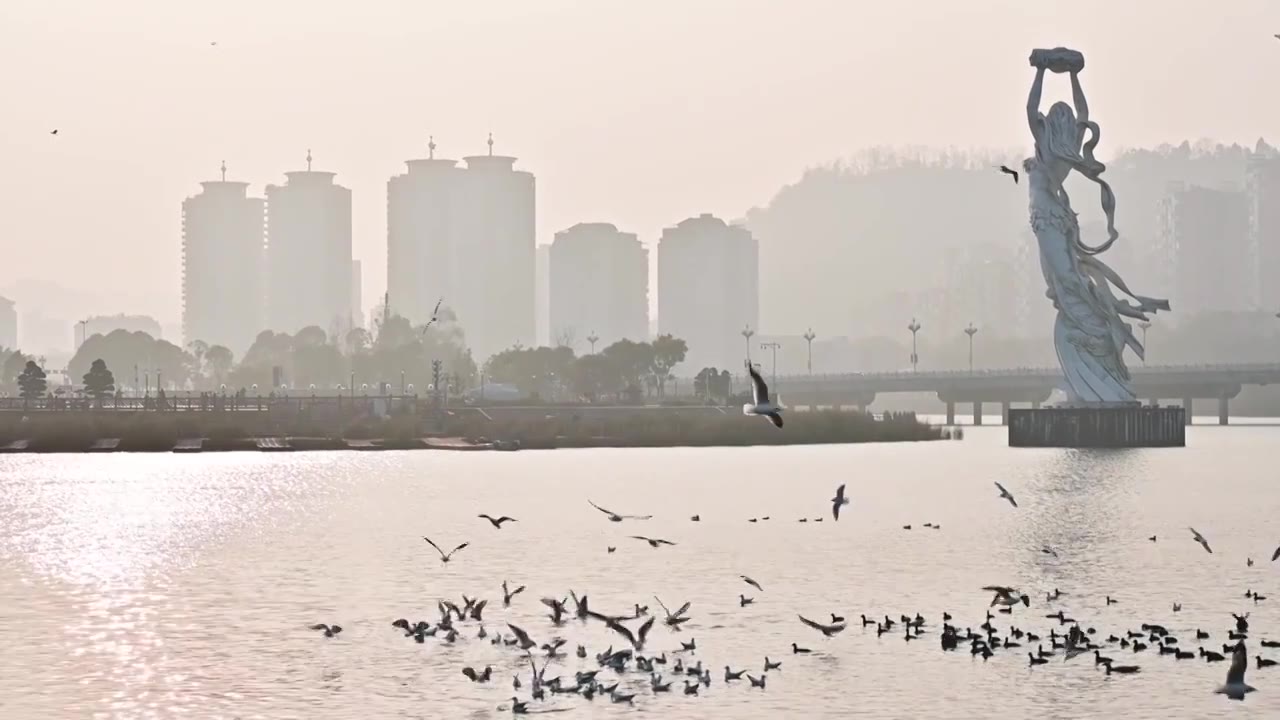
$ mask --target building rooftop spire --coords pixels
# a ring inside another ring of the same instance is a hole
[[[307,171],[310,172],[312,168],[312,158],[311,149],[307,148],[307,153],[306,159],[307,165]]]
[[[493,147],[494,143],[492,131],[488,135],[487,146],[488,144],[488,155],[491,156],[493,155]]]
[[[221,173],[221,181],[226,182],[226,167],[225,160],[222,160],[220,169]]]
[[[429,159],[434,159],[434,152],[436,148],[436,144],[434,142],[434,136],[429,136],[429,141],[428,145],[429,153]]]

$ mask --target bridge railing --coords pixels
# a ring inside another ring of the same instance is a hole
[[[953,379],[987,377],[1027,377],[1060,378],[1062,374],[1060,369],[1055,367],[1027,367],[1020,368],[980,369],[970,370],[901,371],[866,373],[806,374],[778,375],[778,383],[782,383],[862,380],[866,381],[920,379]],[[1212,364],[1158,365],[1131,367],[1130,372],[1134,375],[1170,375],[1192,373],[1214,373],[1231,374],[1272,373],[1280,375],[1280,363],[1255,363],[1251,364]]]

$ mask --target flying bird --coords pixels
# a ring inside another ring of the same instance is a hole
[[[997,604],[1008,607],[1013,606],[1020,602],[1029,607],[1029,596],[1021,593],[1017,590],[1013,588],[1005,586],[984,586],[983,590],[995,593],[989,607]]]
[[[686,615],[692,603],[687,601],[674,613],[670,611],[660,599],[655,596],[655,599],[663,610],[666,615],[665,624],[678,630],[679,626],[690,619]]]
[[[427,542],[440,554],[442,563],[448,563],[455,553],[469,546],[469,542],[463,542],[447,553],[446,553],[435,543],[429,538],[423,536],[423,539]]]
[[[621,522],[626,519],[641,520],[647,520],[652,518],[652,515],[635,516],[633,515],[622,515],[608,510],[597,505],[588,499],[589,504],[596,509],[607,515],[610,522]]]
[[[496,519],[487,514],[481,514],[477,517],[485,519],[491,523],[495,529],[501,529],[503,523],[508,522],[515,522],[516,519],[505,515]]]
[[[783,428],[783,420],[781,416],[782,408],[770,401],[766,383],[752,364],[748,360],[746,364],[752,383],[752,403],[744,404],[743,411],[745,415],[757,415],[766,417],[777,428]]]
[[[754,588],[759,591],[763,591],[762,587],[760,586],[758,582],[748,576],[744,575],[740,575],[740,578],[746,583]]]
[[[799,619],[806,625],[820,632],[825,636],[830,638],[846,629],[846,625],[842,623],[837,623],[829,625],[816,622],[808,619],[798,614]]]
[[[528,650],[532,648],[536,648],[537,644],[529,637],[528,633],[521,628],[508,623],[508,627],[516,637],[517,643],[522,650]]]
[[[1278,558],[1280,558],[1280,547],[1277,547],[1272,556],[1271,561],[1273,562]]]
[[[49,133],[52,135],[57,135],[59,131],[58,129],[54,129]]]
[[[430,318],[423,328],[423,333],[425,334],[428,328],[438,320],[438,312],[441,306],[444,297],[441,297],[436,304],[433,310]]]
[[[849,499],[845,497],[845,485],[841,484],[837,489],[835,497],[831,499],[832,505],[833,519],[838,522],[841,507],[850,503]]]
[[[676,546],[676,543],[658,538],[650,538],[643,536],[629,536],[630,538],[644,541],[648,543],[651,548],[658,548],[662,545]]]
[[[1225,684],[1218,688],[1214,693],[1227,695],[1229,699],[1243,700],[1245,695],[1255,689],[1245,683],[1245,675],[1248,663],[1247,651],[1244,642],[1240,641],[1236,646],[1232,654],[1232,661],[1228,670]]]
[[[1000,171],[1005,174],[1011,175],[1016,185],[1019,179],[1019,173],[1016,171],[1011,169],[1004,165],[999,166]]]
[[[1041,548],[1041,552],[1044,554],[1054,556],[1052,557],[1058,558],[1059,556],[1056,550],[1054,550],[1051,546],[1046,545]]]
[[[526,587],[522,585],[511,591],[508,590],[508,584],[505,579],[502,586],[504,596],[503,601],[504,607],[509,607],[514,596],[524,591]]]
[[[643,649],[648,634],[655,622],[655,618],[651,616],[647,621],[640,626],[638,630],[634,633],[616,620],[611,619],[606,624],[610,629],[626,638],[637,652]]]
[[[324,636],[330,638],[334,637],[343,631],[343,627],[336,625],[329,625],[322,623],[310,626],[309,629],[319,631],[323,631]]]
[[[1018,506],[1014,497],[1007,489],[998,482],[994,482],[995,486],[999,489],[1001,498],[1008,500],[1013,507],[1017,508]]]
[[[1208,553],[1212,554],[1213,552],[1208,542],[1205,537],[1193,528],[1188,528],[1193,534],[1194,540],[1202,546]]]

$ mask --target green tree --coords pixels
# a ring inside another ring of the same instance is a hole
[[[226,381],[233,366],[234,357],[232,351],[223,345],[213,345],[207,349],[204,355],[205,361],[214,381],[215,386],[219,386]]]
[[[29,358],[19,351],[15,351],[4,356],[3,364],[0,367],[0,387],[11,387],[15,384],[18,377],[22,371],[28,359]]]
[[[20,389],[20,396],[25,400],[29,401],[33,399],[43,397],[47,391],[46,372],[34,361],[28,360],[23,371],[19,376],[17,381]]]
[[[98,406],[102,406],[104,398],[114,393],[115,389],[115,384],[113,375],[102,359],[95,359],[91,365],[89,372],[83,376],[84,387],[85,393],[94,398]]]
[[[644,380],[653,373],[654,361],[654,347],[648,343],[639,343],[624,339],[616,342],[605,348],[601,353],[611,365],[619,386],[617,390],[626,392],[634,400],[638,400],[642,391]]]
[[[606,394],[612,389],[616,389],[616,379],[614,375],[612,366],[606,358],[598,354],[589,354],[575,359],[569,371],[569,386],[576,395],[591,402],[597,401],[601,396]]]
[[[486,373],[494,382],[513,384],[524,393],[550,395],[560,384],[571,385],[571,369],[575,358],[573,350],[567,347],[549,347],[523,348],[517,346],[504,351],[490,358],[486,366]]]
[[[688,349],[687,344],[683,339],[675,338],[670,333],[656,337],[651,344],[653,356],[653,373],[657,383],[658,396],[665,396],[665,382],[672,377],[672,370],[685,358]]]
[[[177,346],[164,340],[154,338],[145,332],[135,332],[119,329],[104,335],[96,333],[85,340],[68,364],[68,374],[73,377],[83,375],[89,371],[93,360],[102,359],[108,367],[121,368],[137,367],[139,375],[144,372],[149,373],[153,385],[159,382],[181,386],[186,384],[191,377],[195,364],[193,356]]]

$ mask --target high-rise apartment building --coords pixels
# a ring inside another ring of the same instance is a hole
[[[17,323],[17,315],[14,301],[0,296],[0,349],[16,350],[18,346]]]
[[[621,232],[610,223],[581,223],[556,234],[549,252],[549,334],[552,345],[568,345],[580,354],[590,351],[589,336],[595,336],[597,351],[623,338],[642,343],[648,336],[648,252],[634,234]]]
[[[388,182],[388,291],[392,309],[416,323],[426,322],[440,297],[454,311],[474,356],[479,360],[519,343],[527,346],[535,343],[535,180],[531,173],[514,169],[515,157],[493,155],[493,140],[489,139],[489,154],[464,157],[465,167],[459,167],[456,161],[434,158],[434,142],[428,158],[407,161],[408,171]]]
[[[267,226],[266,265],[267,329],[292,334],[306,326],[317,326],[331,335],[343,336],[355,323],[352,313],[352,209],[351,190],[334,183],[335,173],[311,170],[311,156],[308,151],[308,170],[287,172],[284,186],[268,185],[266,189]]]
[[[752,340],[743,337],[744,328],[758,333],[759,291],[758,242],[746,228],[729,225],[708,213],[682,221],[674,227],[665,229],[658,245],[658,332],[684,339],[688,345],[688,353],[682,367],[692,374],[709,365],[739,373]],[[758,348],[752,347],[749,352],[758,361]]]
[[[240,356],[264,327],[263,253],[264,249],[264,200],[247,196],[248,183],[227,181],[224,163],[221,180],[202,182],[200,193],[185,200],[182,205],[183,241],[183,343],[202,341],[211,345],[224,345]]]
[[[1280,277],[1280,159],[1270,153],[1254,155],[1250,160],[1247,172],[1246,191],[1249,215],[1249,245],[1255,264],[1251,282],[1257,289],[1258,302],[1261,308],[1274,312],[1280,309],[1280,283],[1275,280]]]
[[[1224,311],[1241,312],[1253,310],[1257,304],[1254,284],[1247,280],[1254,276],[1254,264],[1250,247],[1250,218],[1248,196],[1244,192],[1173,183],[1160,205],[1160,235],[1158,243],[1163,255],[1172,258],[1172,285],[1168,295],[1173,307],[1189,314]]]

